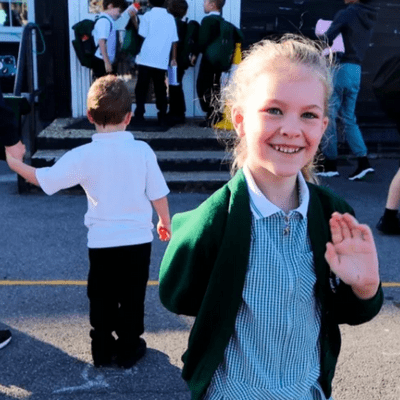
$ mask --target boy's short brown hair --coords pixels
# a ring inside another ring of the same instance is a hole
[[[217,8],[217,9],[221,11],[225,4],[225,0],[210,0],[210,2],[215,4]]]
[[[123,121],[127,113],[131,112],[132,102],[129,92],[123,80],[113,75],[107,75],[96,80],[92,85],[89,90],[87,98],[87,111],[93,119],[96,124],[104,126],[109,125],[118,125]]]
[[[188,4],[186,0],[168,0],[167,7],[168,12],[174,16],[176,18],[182,18],[186,15],[188,8]]]
[[[120,11],[125,11],[128,5],[127,4],[126,0],[102,0],[101,5],[103,10],[106,10],[109,5],[112,4],[114,8],[119,8],[122,10]]]

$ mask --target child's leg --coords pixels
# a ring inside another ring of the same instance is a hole
[[[106,75],[106,71],[104,62],[103,60],[96,57],[93,57],[92,74],[93,75],[92,78],[93,81],[101,77]]]
[[[135,89],[136,104],[136,108],[134,114],[135,118],[140,119],[144,117],[145,111],[145,105],[149,86],[151,77],[150,68],[146,66],[138,65],[138,77]]]
[[[119,307],[117,316],[118,320],[116,332],[118,336],[118,361],[121,366],[128,367],[132,366],[145,353],[140,351],[145,349],[139,349],[141,345],[140,338],[144,331],[144,303],[149,271],[151,248],[151,243],[139,244],[141,245],[127,246],[119,248],[120,252],[117,258],[120,270],[118,295]]]
[[[176,119],[176,122],[184,122],[186,110],[186,107],[182,83],[185,70],[178,67],[178,79],[179,85],[175,86],[169,86],[169,116]]]
[[[211,116],[213,109],[211,105],[212,97],[212,92],[214,84],[214,72],[211,64],[203,56],[200,66],[196,86],[200,104],[203,111],[207,113],[206,118],[212,117]]]
[[[90,335],[92,339],[92,355],[95,366],[98,366],[110,364],[115,351],[116,344],[112,333],[116,328],[116,315],[118,310],[117,287],[113,273],[114,255],[114,248],[89,249],[89,257],[90,267],[89,271],[87,292],[90,303],[90,321],[92,328]]]
[[[158,117],[161,122],[165,118],[168,106],[167,101],[167,90],[165,80],[165,70],[160,69],[156,68],[151,68],[151,75],[153,80],[156,102],[156,106],[158,110]]]

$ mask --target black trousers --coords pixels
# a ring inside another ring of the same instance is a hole
[[[177,77],[179,85],[175,86],[169,85],[169,114],[172,116],[176,116],[178,117],[185,116],[186,108],[184,95],[182,83],[185,70],[178,67],[177,73]]]
[[[209,61],[203,56],[200,64],[198,76],[196,84],[197,92],[202,110],[207,113],[207,119],[211,119],[214,109],[213,102],[218,102],[218,98],[220,91],[220,84],[221,72],[215,70]]]
[[[93,57],[92,72],[92,80],[94,81],[99,78],[103,76],[107,75],[107,73],[105,67],[104,60],[96,57]]]
[[[145,112],[145,104],[150,82],[151,79],[153,81],[156,101],[156,106],[159,112],[159,117],[165,117],[167,109],[167,96],[165,80],[166,71],[161,69],[140,65],[138,67],[138,80],[135,88],[136,104],[134,115],[139,117],[143,117]]]
[[[134,346],[138,341],[140,336],[144,331],[144,304],[146,288],[149,274],[151,243],[144,244],[109,248],[89,249],[89,259],[90,265],[87,292],[90,303],[90,322],[93,328],[91,334],[93,346],[95,339],[102,343],[112,340],[111,333],[115,331],[118,336],[119,342]]]

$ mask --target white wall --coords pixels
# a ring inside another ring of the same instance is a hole
[[[94,15],[88,12],[88,0],[68,0],[69,18],[70,50],[72,110],[73,117],[80,117],[86,115],[86,97],[90,84],[90,70],[81,66],[75,54],[71,41],[74,37],[74,33],[72,26],[83,19],[87,18],[94,19]],[[186,70],[183,83],[187,110],[186,115],[189,117],[203,115],[197,98],[195,80],[198,70],[199,62],[197,62],[197,67]],[[241,0],[227,0],[223,13],[224,18],[232,22],[239,27],[240,24],[240,5]],[[189,5],[187,18],[199,21],[205,16],[203,9],[203,0],[187,0]],[[157,112],[156,108],[154,104],[148,104],[146,107],[146,116],[156,116]],[[118,24],[122,29],[126,25],[127,17],[122,15],[121,19]]]

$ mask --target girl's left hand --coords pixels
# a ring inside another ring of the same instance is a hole
[[[371,229],[366,224],[359,224],[357,220],[350,214],[342,214],[334,212],[330,220],[330,226],[332,237],[332,243],[328,241],[325,257],[333,273],[345,283],[351,286],[356,296],[362,299],[370,299],[375,295],[378,289],[380,280],[379,275],[379,269],[377,253]]]

